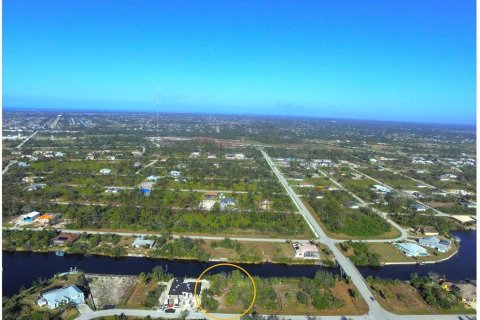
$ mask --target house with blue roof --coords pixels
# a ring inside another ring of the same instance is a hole
[[[451,245],[451,241],[446,239],[442,240],[434,236],[430,236],[432,237],[427,237],[419,239],[418,241],[420,245],[431,248],[435,249],[440,252],[444,253],[448,251],[449,250]]]
[[[402,243],[397,243],[395,246],[407,256],[410,257],[423,257],[428,256],[428,253],[425,248],[422,247],[414,243],[408,242],[400,242]]]
[[[86,303],[85,302],[84,292],[74,285],[66,287],[52,290],[42,294],[38,300],[37,304],[42,307],[48,307],[54,309],[64,304],[71,303],[75,305]]]
[[[136,237],[132,245],[135,248],[147,248],[149,249],[153,247],[155,243],[155,240],[145,239],[142,237]]]
[[[222,211],[231,208],[235,207],[235,199],[231,198],[222,197],[220,201],[220,208]]]

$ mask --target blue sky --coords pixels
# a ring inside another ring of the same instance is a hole
[[[476,86],[475,69],[475,2],[462,0],[419,0],[225,1],[105,1],[33,1],[3,0],[3,107],[124,110],[157,110],[156,101],[159,96],[159,111],[184,112],[206,112],[289,115],[448,123],[475,123]]]

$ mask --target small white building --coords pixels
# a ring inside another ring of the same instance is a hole
[[[173,170],[171,172],[170,170],[170,175],[172,178],[176,178],[175,179],[180,177],[181,173],[180,171]]]
[[[449,181],[457,179],[457,175],[451,174],[443,174],[445,175],[441,175],[439,178],[440,181]]]
[[[107,175],[111,174],[111,169],[106,168],[102,168],[101,170],[100,168],[100,174]]]
[[[245,155],[242,153],[236,153],[235,155],[235,159],[238,160],[242,160],[246,159]]]
[[[380,193],[390,193],[391,191],[390,189],[386,187],[381,185],[376,184],[372,186],[372,189],[377,192]]]
[[[309,243],[303,243],[295,242],[293,244],[292,243],[295,254],[296,259],[297,258],[310,259],[319,259],[320,257],[319,251],[316,245]]]
[[[155,243],[155,240],[144,239],[143,237],[136,237],[132,245],[135,248],[147,248],[149,249],[153,247]]]
[[[147,181],[152,182],[157,182],[160,178],[160,176],[152,175],[147,177]]]
[[[210,211],[218,201],[216,200],[208,199],[204,199],[206,200],[202,200],[199,205],[199,209],[204,210]]]
[[[415,203],[410,206],[412,209],[413,210],[417,212],[425,212],[428,208],[425,206],[421,204]]]

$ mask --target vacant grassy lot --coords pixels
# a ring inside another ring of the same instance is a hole
[[[386,309],[394,313],[403,314],[455,314],[472,313],[472,309],[466,309],[462,307],[450,309],[446,309],[434,308],[426,304],[416,289],[407,282],[400,282],[402,283],[388,284],[375,284],[373,292],[379,303]],[[378,291],[382,291],[383,296]]]
[[[227,248],[223,246],[217,246],[215,245],[221,242],[206,240],[202,247],[209,254],[211,259],[220,259],[225,258],[232,262],[263,262],[286,263],[294,263],[305,264],[317,262],[319,260],[307,260],[295,258],[293,249],[291,243],[257,242],[234,242],[239,244],[231,248]],[[323,251],[326,247],[320,244],[319,248],[321,257],[320,261],[326,264],[331,260]]]
[[[155,281],[151,281],[146,284],[136,281],[124,305],[125,308],[140,309],[145,309],[144,305],[148,292],[153,290],[159,285]]]

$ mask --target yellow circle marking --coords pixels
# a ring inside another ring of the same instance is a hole
[[[200,310],[203,313],[207,316],[216,320],[235,320],[240,318],[249,312],[253,306],[256,298],[256,286],[253,278],[246,270],[239,266],[235,264],[229,263],[220,263],[211,266],[204,270],[196,280],[194,288],[194,294],[195,302],[197,306]],[[253,297],[249,307],[245,310],[239,315],[233,317],[223,318],[219,318],[212,315],[202,308],[198,300],[197,290],[197,286],[201,279],[204,274],[210,270],[220,266],[230,266],[236,268],[240,270],[247,275],[252,284],[253,288]]]

